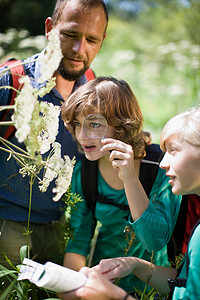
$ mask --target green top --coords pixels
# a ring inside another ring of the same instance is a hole
[[[158,174],[150,194],[150,202],[149,206],[139,219],[131,224],[127,211],[123,211],[113,205],[100,203],[96,203],[95,215],[96,219],[102,224],[97,241],[93,259],[93,265],[97,264],[101,259],[106,258],[126,256],[135,256],[151,261],[152,249],[154,252],[154,262],[160,265],[168,265],[166,244],[169,240],[176,222],[180,206],[181,200],[181,196],[175,196],[171,191],[171,187],[168,183],[168,179],[165,175],[165,171],[159,168]],[[71,226],[73,231],[73,239],[68,242],[66,252],[78,253],[87,257],[90,251],[91,238],[93,233],[94,223],[92,212],[88,207],[86,201],[76,203],[76,208],[73,212],[71,218]],[[102,177],[100,172],[98,172],[98,192],[113,200],[114,202],[128,204],[124,189],[120,190],[115,190],[108,185]],[[143,291],[144,284],[137,278],[130,274],[129,276],[120,280],[119,285],[129,292],[134,290],[134,286]],[[81,181],[81,161],[76,164],[73,174],[72,183],[72,190],[77,193],[83,196]]]
[[[187,263],[185,258],[183,267],[179,276],[181,278],[187,278],[186,288],[182,287],[180,288],[176,287],[174,291],[172,299],[175,300],[181,299],[188,300],[196,300],[200,299],[200,294],[199,289],[200,285],[199,280],[200,282],[200,246],[199,248],[200,242],[200,225],[198,225],[193,234],[189,243],[188,248],[189,265],[188,268],[188,278],[187,276],[186,267]]]

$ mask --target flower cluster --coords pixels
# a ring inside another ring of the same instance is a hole
[[[58,31],[56,29],[52,29],[50,32],[48,39],[49,42],[46,48],[46,49],[45,53],[40,62],[41,66],[40,67],[41,76],[39,81],[42,82],[43,82],[50,79],[53,75],[55,71],[58,67],[61,60],[63,56],[60,46],[60,43]],[[56,52],[56,56],[55,54]]]
[[[32,118],[30,124],[30,133],[25,141],[26,147],[28,151],[31,155],[38,153],[43,154],[50,150],[52,144],[55,140],[58,133],[59,120],[60,110],[60,106],[55,106],[51,103],[45,102],[38,102],[35,106],[35,110],[33,111]]]
[[[29,134],[30,134],[30,128],[29,124],[30,124],[37,99],[34,95],[33,91],[33,87],[31,86],[30,79],[28,76],[24,76],[19,79],[20,84],[23,84],[23,87],[20,92],[15,99],[15,112],[11,119],[14,123],[17,130],[16,133],[16,138],[17,136],[19,142],[24,142]]]
[[[26,149],[26,153],[14,152],[9,153],[20,163],[22,167],[19,172],[24,176],[28,175],[29,176],[37,177],[39,181],[39,187],[42,192],[46,191],[50,183],[55,179],[56,187],[52,190],[56,194],[53,200],[57,202],[67,190],[71,182],[72,173],[75,160],[71,161],[68,156],[61,157],[61,145],[55,141],[58,133],[60,107],[44,101],[39,101],[37,97],[42,97],[49,92],[55,85],[55,78],[52,77],[55,71],[58,67],[63,55],[60,48],[59,32],[54,28],[49,34],[47,46],[45,50],[44,55],[40,57],[40,69],[41,75],[39,81],[41,82],[45,82],[39,90],[32,87],[30,78],[27,76],[22,76],[19,80],[22,88],[15,99],[14,112],[12,119],[17,132],[15,134],[19,142],[24,142]],[[43,179],[38,177],[42,168],[44,168]],[[50,149],[50,153],[45,160],[42,155],[48,152]]]
[[[55,180],[56,186],[53,190],[53,192],[57,194],[56,195],[53,199],[54,201],[58,201],[62,195],[66,192],[71,182],[72,172],[73,172],[74,160],[71,161],[68,156],[64,156],[64,160],[61,156],[61,145],[56,142],[52,144],[53,149],[50,156],[45,165],[44,170],[44,174],[43,181],[39,184],[41,184],[39,188],[42,192],[46,191],[51,181],[57,177],[56,182]]]

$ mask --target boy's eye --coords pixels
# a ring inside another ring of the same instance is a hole
[[[81,125],[80,122],[76,121],[75,120],[74,125],[76,127]]]
[[[98,128],[102,125],[100,124],[95,122],[91,122],[90,125],[91,127],[95,129],[96,128]]]

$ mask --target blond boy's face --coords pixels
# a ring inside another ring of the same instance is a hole
[[[160,164],[160,167],[166,170],[166,174],[169,178],[169,183],[172,187],[172,192],[177,195],[192,194],[196,194],[200,195],[200,147],[195,146],[191,144],[184,140],[184,137],[182,133],[177,133],[171,135],[165,142],[166,152],[164,157]]]

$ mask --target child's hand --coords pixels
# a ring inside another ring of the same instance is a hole
[[[115,168],[119,170],[119,178],[123,181],[133,176],[137,176],[137,174],[135,168],[134,153],[132,147],[128,144],[125,143],[121,141],[110,138],[105,138],[107,139],[103,139],[100,141],[104,144],[100,151],[104,152],[110,152],[110,160],[112,163],[113,168]]]
[[[113,281],[117,278],[122,278],[128,276],[132,271],[134,267],[135,261],[136,259],[133,257],[120,257],[118,258],[104,259],[100,261],[100,263],[92,268],[92,269],[96,270],[102,274],[103,276],[112,281]]]

